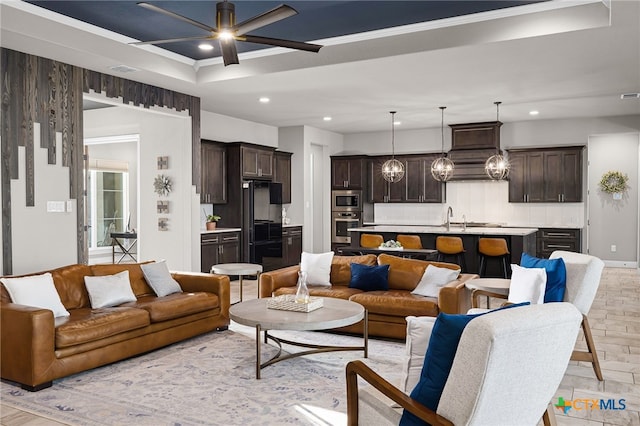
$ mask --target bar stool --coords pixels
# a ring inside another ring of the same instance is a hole
[[[436,250],[438,250],[438,261],[445,261],[446,257],[456,256],[456,263],[461,266],[461,273],[467,270],[465,258],[465,250],[463,244],[462,238],[449,236],[438,236],[436,239]]]
[[[404,248],[409,249],[423,249],[420,237],[416,235],[397,235],[396,239]]]
[[[488,259],[500,259],[502,262],[503,278],[508,278],[507,261],[508,256],[510,253],[508,249],[506,240],[503,238],[480,238],[478,242],[478,253],[480,257],[479,275],[483,278],[486,274],[486,263]]]
[[[384,239],[383,239],[382,235],[376,234],[361,234],[360,241],[360,247],[369,248],[377,248],[384,243]]]

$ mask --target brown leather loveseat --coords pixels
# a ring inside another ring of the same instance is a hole
[[[471,306],[470,292],[465,286],[465,282],[478,276],[474,274],[460,274],[458,279],[443,286],[440,290],[437,298],[418,296],[411,293],[420,281],[428,265],[457,269],[461,267],[452,263],[433,262],[403,258],[386,254],[375,255],[370,254],[361,256],[333,256],[330,277],[331,287],[309,287],[310,296],[342,298],[361,304],[368,310],[368,331],[370,335],[402,339],[406,337],[406,316],[437,316],[439,312],[452,313],[465,313]],[[364,291],[348,287],[351,279],[350,264],[353,262],[369,265],[369,266],[390,264],[388,279],[389,291]],[[268,297],[295,293],[300,265],[285,268],[260,274],[259,291],[260,297]],[[363,322],[339,329],[344,332],[363,333]]]
[[[115,265],[83,265],[77,264],[59,268],[51,271],[56,289],[63,304],[71,316],[55,318],[51,310],[13,304],[6,289],[2,286],[0,300],[0,367],[2,379],[17,382],[25,389],[35,391],[51,386],[52,380],[127,358],[210,331],[227,329],[229,323],[230,285],[228,276],[193,273],[172,273],[173,278],[178,282],[183,292],[157,297],[146,281],[139,264]],[[111,275],[128,269],[131,286],[137,300],[114,307],[92,309],[83,278],[88,275],[98,276]]]

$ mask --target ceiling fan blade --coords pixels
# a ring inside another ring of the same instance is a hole
[[[219,39],[219,42],[222,54],[224,65],[227,66],[233,64],[239,64],[239,61],[235,41],[232,37],[228,39]]]
[[[216,29],[202,23],[189,18],[170,11],[159,7],[149,3],[143,2],[139,2],[138,5],[145,8],[165,15],[182,21],[198,27],[206,31],[212,32],[216,32]]]
[[[194,37],[189,37],[170,39],[165,39],[149,41],[133,42],[128,44],[135,45],[150,45],[170,43],[185,41],[203,40],[212,39],[216,38],[213,36],[196,36]]]
[[[243,35],[254,30],[292,16],[299,14],[296,10],[289,6],[285,5],[280,5],[280,6],[237,24],[232,29],[235,35]]]
[[[270,45],[294,49],[312,52],[317,52],[324,46],[315,44],[273,38],[249,35],[239,37],[240,40],[255,43],[265,44]]]

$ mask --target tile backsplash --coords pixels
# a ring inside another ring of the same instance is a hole
[[[508,203],[508,182],[504,181],[497,182],[491,181],[460,181],[446,183],[447,202],[442,204],[392,203],[378,203],[374,205],[374,221],[378,224],[437,225],[446,222],[446,213],[449,206],[453,208],[453,217],[450,221],[461,222],[464,214],[468,222],[483,222],[498,223],[505,226],[528,227],[566,227],[583,228],[585,221],[585,203]]]

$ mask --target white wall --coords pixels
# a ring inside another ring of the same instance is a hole
[[[46,149],[40,147],[40,135],[39,124],[35,123],[34,132],[35,207],[26,207],[25,176],[25,156],[24,147],[19,147],[19,176],[17,180],[11,180],[11,214],[13,271],[15,275],[46,270],[70,264],[77,263],[76,216],[76,201],[72,200],[72,212],[47,213],[47,201],[70,201],[69,184],[69,168],[61,166],[61,133],[57,133],[56,164],[48,164]]]
[[[140,134],[138,180],[137,184],[140,208],[136,220],[138,224],[138,261],[166,259],[170,269],[199,271],[200,252],[194,250],[193,239],[197,239],[200,224],[193,222],[194,202],[199,208],[199,201],[192,186],[191,169],[191,128],[190,119],[187,114],[158,108],[147,110],[138,107],[118,106],[120,107],[88,111],[84,115],[84,137],[110,136],[135,133]],[[154,191],[153,183],[156,176],[162,174],[169,176],[173,182],[173,190],[167,197],[160,197]],[[169,214],[157,214],[157,200],[169,200]],[[157,160],[159,156],[169,156],[169,169],[157,170]],[[161,216],[169,219],[167,231],[158,231],[158,220]]]
[[[276,127],[263,124],[205,111],[201,111],[201,138],[222,142],[247,142],[265,146],[278,147],[278,128]]]
[[[589,210],[589,222],[588,231],[589,253],[601,258],[610,266],[638,267],[638,247],[637,240],[630,237],[638,234],[639,194],[638,184],[639,176],[640,134],[630,134],[598,135],[589,138],[589,196],[588,200]],[[616,170],[628,175],[630,188],[624,194],[622,200],[614,200],[611,194],[604,193],[598,189],[598,183],[605,172]],[[617,247],[615,253],[610,249],[613,244]]]

